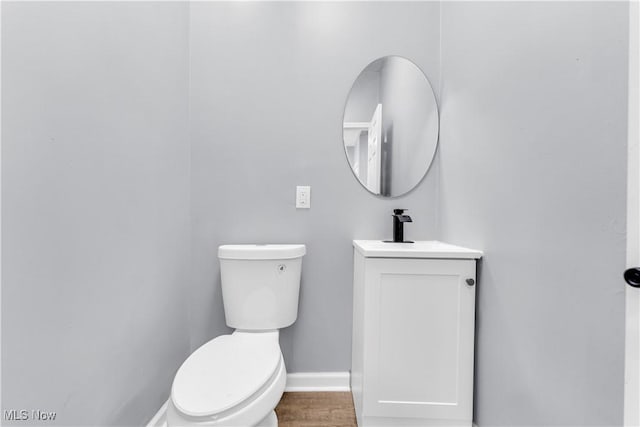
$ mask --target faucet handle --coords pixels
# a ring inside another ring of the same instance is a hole
[[[410,216],[409,215],[405,215],[404,212],[408,209],[394,209],[393,212],[394,212],[392,216],[393,217],[398,221],[402,223],[407,222],[412,222],[412,220]]]

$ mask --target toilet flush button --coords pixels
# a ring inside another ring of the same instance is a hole
[[[301,209],[310,209],[310,186],[296,186],[296,208]]]

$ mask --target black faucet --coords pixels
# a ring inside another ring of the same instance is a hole
[[[407,209],[394,209],[392,217],[393,217],[393,242],[410,243],[414,242],[404,240],[403,226],[405,222],[412,222],[411,216],[403,214]]]

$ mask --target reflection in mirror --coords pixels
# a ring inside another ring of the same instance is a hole
[[[413,62],[399,56],[388,56],[377,60],[368,65],[356,79],[348,96],[343,119],[343,139],[347,159],[355,176],[366,189],[374,194],[389,197],[397,197],[410,191],[422,180],[430,166],[437,146],[438,136],[438,112],[435,96],[425,75]]]

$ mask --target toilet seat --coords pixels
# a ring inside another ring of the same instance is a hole
[[[208,417],[228,410],[239,405],[252,396],[270,381],[281,364],[281,355],[278,339],[278,331],[258,332],[245,332],[237,331],[230,335],[222,335],[210,341],[199,348],[185,361],[176,374],[172,387],[171,398],[173,404],[180,412],[191,417]]]

